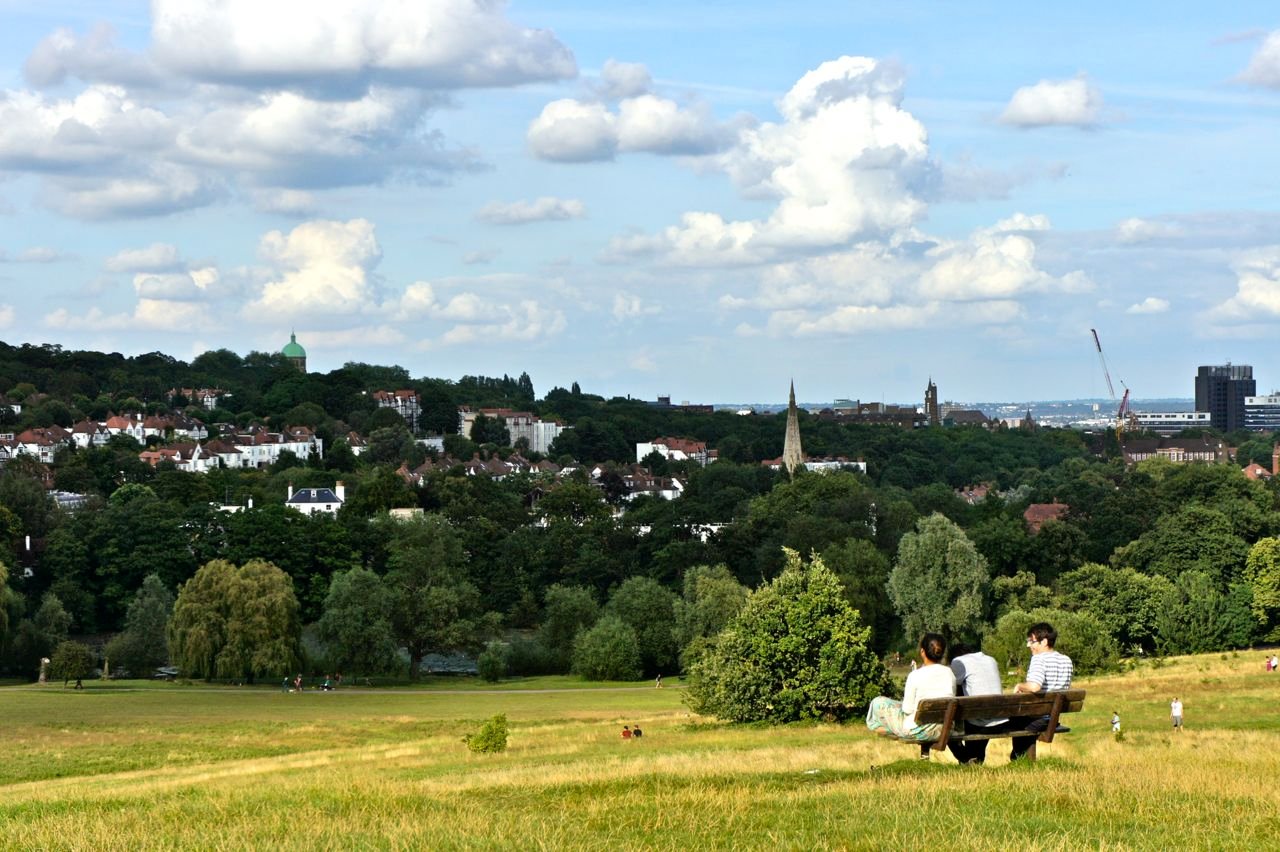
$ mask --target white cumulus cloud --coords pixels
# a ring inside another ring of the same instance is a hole
[[[124,249],[106,260],[104,265],[107,270],[115,272],[173,272],[181,269],[185,266],[175,245],[164,243],[156,243],[141,249]]]
[[[1156,240],[1180,237],[1184,234],[1183,228],[1176,224],[1169,222],[1146,220],[1139,218],[1133,217],[1119,221],[1116,226],[1116,240],[1123,244],[1137,244]]]
[[[1280,318],[1280,245],[1248,252],[1232,265],[1237,276],[1237,291],[1232,297],[1208,311],[1209,318],[1213,321],[1229,324],[1273,322]]]
[[[1240,80],[1246,83],[1267,88],[1280,89],[1280,31],[1275,31],[1268,34],[1259,48],[1251,58],[1249,64],[1240,75]]]
[[[387,0],[372,5],[335,0],[154,0],[152,7],[152,52],[163,67],[200,80],[268,87],[324,87],[334,90],[358,88],[374,82],[425,88],[500,86],[573,77],[577,70],[572,53],[548,30],[525,28],[507,18],[502,0]]]
[[[1098,123],[1103,101],[1101,93],[1084,75],[1068,80],[1042,80],[1035,84],[1019,88],[1014,94],[1000,117],[1002,123],[1024,128],[1055,126],[1093,127]]]
[[[364,218],[349,221],[317,220],[300,224],[289,232],[271,231],[262,238],[258,252],[273,270],[272,279],[263,286],[260,297],[245,307],[245,318],[269,318],[273,320],[316,315],[357,315],[371,311],[378,305],[378,294],[369,275],[381,259],[381,249],[375,237],[373,224]]]
[[[1141,302],[1131,305],[1126,311],[1126,313],[1139,315],[1146,314],[1155,314],[1168,312],[1170,308],[1170,304],[1167,300],[1156,297],[1148,297]]]

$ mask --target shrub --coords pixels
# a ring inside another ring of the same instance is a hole
[[[566,669],[561,664],[558,656],[550,651],[537,639],[526,637],[519,637],[512,640],[507,648],[506,657],[507,674],[511,676],[525,676],[563,673]]]
[[[606,614],[591,628],[579,633],[573,644],[572,672],[589,680],[639,680],[643,673],[637,638],[634,629],[615,616]]]
[[[720,634],[713,638],[690,667],[686,700],[695,711],[737,721],[785,722],[826,717],[847,719],[863,712],[873,698],[889,688],[889,674],[870,646],[870,631],[845,599],[840,581],[816,555],[806,564],[795,551],[785,549],[786,568],[775,580],[752,593],[743,609]]]
[[[62,679],[65,684],[68,680],[86,678],[92,671],[94,664],[94,657],[90,649],[84,644],[71,641],[64,641],[57,646],[53,653],[50,664],[50,673],[54,679]]]
[[[472,752],[481,753],[498,753],[506,750],[508,742],[508,731],[507,718],[505,714],[497,714],[486,721],[476,733],[465,736],[463,740]]]
[[[477,671],[480,677],[486,681],[493,683],[498,681],[506,674],[507,666],[507,645],[497,640],[488,642],[485,649],[479,656],[477,660]]]
[[[1015,668],[1025,669],[1030,656],[1026,646],[1027,629],[1033,624],[1043,621],[1052,624],[1059,634],[1055,648],[1072,659],[1075,676],[1082,676],[1115,669],[1119,661],[1119,648],[1115,641],[1097,619],[1090,614],[1045,608],[1041,608],[1026,612],[1016,610],[1003,615],[983,642],[983,650],[995,658],[1003,671]]]

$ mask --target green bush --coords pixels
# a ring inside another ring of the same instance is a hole
[[[643,673],[637,637],[634,629],[614,615],[605,615],[592,627],[579,633],[573,644],[572,672],[589,680],[639,680]]]
[[[1095,617],[1087,613],[1040,608],[1027,612],[1017,610],[1004,614],[983,641],[983,650],[996,659],[1002,671],[1017,669],[1025,671],[1030,656],[1026,646],[1027,629],[1033,624],[1047,621],[1058,631],[1058,637],[1055,648],[1072,659],[1075,676],[1083,676],[1116,669],[1119,662],[1119,649],[1117,643]]]
[[[873,697],[889,690],[889,674],[870,646],[870,629],[861,625],[858,613],[847,603],[840,581],[816,555],[806,564],[795,551],[786,549],[786,568],[773,582],[753,592],[741,612],[709,643],[690,666],[686,701],[696,711],[736,721],[788,722],[803,719],[829,718],[848,719],[864,712]]]
[[[481,753],[498,753],[506,750],[508,742],[508,729],[507,718],[505,714],[497,714],[486,721],[476,733],[465,736],[463,740],[472,752]]]
[[[482,679],[491,683],[498,682],[507,672],[507,647],[505,643],[496,640],[488,643],[485,649],[479,656],[477,660],[477,672]]]

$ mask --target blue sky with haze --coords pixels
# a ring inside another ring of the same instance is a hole
[[[633,10],[589,4],[444,0],[355,4],[324,2],[0,2],[0,339],[127,352],[165,351],[187,359],[207,348],[278,349],[295,327],[315,370],[353,360],[402,364],[417,376],[530,372],[539,392],[577,380],[591,392],[709,401],[778,401],[793,376],[802,399],[916,400],[931,375],[946,399],[1007,400],[1105,395],[1088,328],[1099,328],[1112,370],[1138,397],[1189,396],[1198,363],[1253,363],[1261,391],[1280,385],[1280,16],[1272,4],[1082,3],[1046,14],[1017,3],[649,3]]]

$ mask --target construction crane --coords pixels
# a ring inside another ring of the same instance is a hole
[[[1136,419],[1128,406],[1131,391],[1121,379],[1121,384],[1124,389],[1124,394],[1120,400],[1116,414],[1115,428],[1118,436],[1122,435],[1124,430],[1132,425]],[[1115,402],[1116,398],[1114,387],[1096,328],[1091,330],[1099,360],[1103,370],[1111,400]]]

